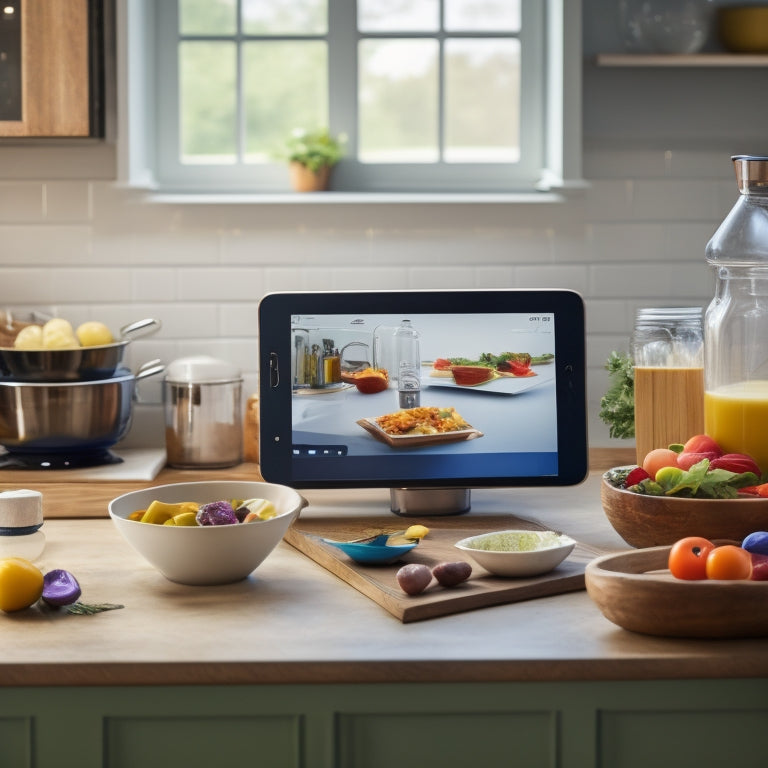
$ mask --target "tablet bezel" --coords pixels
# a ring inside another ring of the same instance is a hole
[[[577,292],[563,289],[492,289],[488,290],[428,290],[309,292],[277,292],[264,295],[258,307],[259,337],[260,453],[262,477],[267,481],[299,488],[361,488],[370,487],[467,488],[575,485],[583,481],[588,470],[585,338],[585,317],[583,300]],[[298,315],[434,314],[553,313],[555,323],[555,370],[558,471],[556,475],[434,478],[406,479],[394,476],[385,480],[362,477],[343,480],[307,481],[294,477],[292,462],[292,441],[291,318]]]

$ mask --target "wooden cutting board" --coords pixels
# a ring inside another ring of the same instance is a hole
[[[534,521],[507,515],[471,516],[394,520],[390,514],[353,519],[347,517],[299,518],[285,535],[285,541],[374,601],[404,623],[412,622],[490,606],[585,589],[585,569],[588,562],[603,553],[580,543],[560,566],[548,574],[532,578],[495,578],[453,545],[462,538],[486,532],[511,529],[546,530],[547,526]],[[428,536],[397,563],[386,565],[363,565],[355,562],[337,548],[324,542],[322,538],[347,541],[382,532],[395,532],[418,522],[430,528]],[[396,581],[396,571],[405,563],[423,563],[432,568],[440,562],[466,560],[473,566],[472,575],[468,581],[451,589],[443,588],[434,581],[421,595],[407,596]]]

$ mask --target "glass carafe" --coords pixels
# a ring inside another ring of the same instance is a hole
[[[768,470],[768,157],[736,155],[733,159],[740,197],[706,247],[706,258],[716,271],[716,290],[705,316],[705,430],[726,452],[746,453],[754,459],[763,471]]]

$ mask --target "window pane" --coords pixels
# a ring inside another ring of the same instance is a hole
[[[292,34],[327,34],[327,0],[242,0],[243,31],[247,34],[269,35]]]
[[[474,31],[499,32],[520,32],[520,0],[445,0],[445,12],[444,24],[447,31],[459,32]]]
[[[233,34],[236,30],[236,0],[179,0],[178,10],[179,16],[179,27],[181,34],[187,35],[202,34]]]
[[[236,99],[236,51],[234,43],[220,42],[187,41],[180,43],[179,50],[180,150],[182,163],[231,163],[235,161],[237,152]]]
[[[244,100],[246,128],[245,153],[247,162],[265,162],[294,129],[302,128],[310,130],[328,127],[327,46],[323,41],[289,41],[283,42],[252,42],[243,44]]]
[[[519,159],[520,82],[520,47],[517,39],[490,39],[482,40],[448,39],[445,44],[445,100],[445,160],[449,162],[490,162],[499,161],[514,162]]]
[[[435,32],[439,30],[439,0],[358,0],[358,29],[363,32],[401,32],[405,31],[420,32]]]
[[[438,158],[438,111],[438,46],[436,40],[365,40],[359,44],[359,157],[362,162],[435,162]]]

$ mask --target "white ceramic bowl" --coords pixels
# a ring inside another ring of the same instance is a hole
[[[551,531],[507,530],[477,535],[463,539],[456,543],[456,547],[469,555],[481,566],[494,575],[513,577],[530,577],[544,574],[556,568],[572,551],[576,543],[573,539],[565,535]],[[494,549],[483,548],[493,545]]]
[[[188,585],[211,585],[229,583],[244,579],[260,565],[282,539],[289,526],[307,503],[296,491],[286,486],[259,482],[239,481],[208,481],[179,483],[153,487],[120,495],[109,503],[109,514],[121,535],[136,551],[169,580]],[[235,498],[239,499],[262,498],[272,501],[278,512],[276,517],[256,522],[217,526],[169,526],[138,522],[126,518],[136,510],[145,509],[155,500],[170,503],[189,501],[203,503]]]

